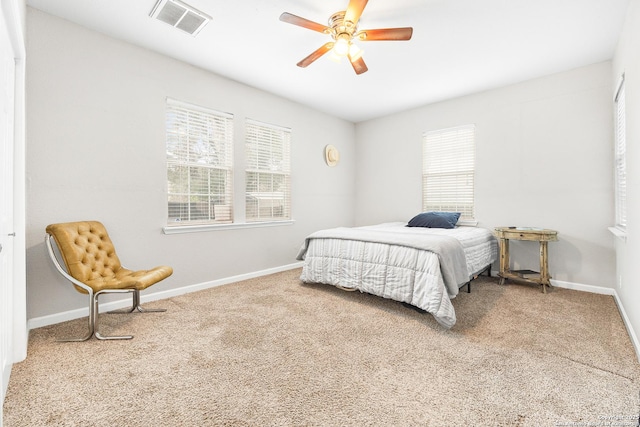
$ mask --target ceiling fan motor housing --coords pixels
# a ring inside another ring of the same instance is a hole
[[[348,40],[351,40],[357,29],[357,25],[350,21],[345,21],[344,18],[347,11],[341,11],[333,14],[329,19],[328,24],[332,31],[332,36],[336,41],[340,38],[348,38]]]

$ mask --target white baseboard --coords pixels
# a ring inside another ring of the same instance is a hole
[[[293,269],[302,267],[303,262],[298,262],[291,264],[282,266],[225,278],[158,292],[141,293],[141,303],[165,299],[223,285],[268,275]],[[28,321],[28,326],[29,330],[88,316],[88,307],[82,308],[30,319]],[[131,303],[130,298],[116,301],[103,303],[100,304],[100,312],[114,310],[129,307]]]
[[[640,342],[633,328],[627,315],[623,305],[618,295],[614,289],[614,297],[622,318],[631,340],[636,352],[637,359],[640,363]]]
[[[640,342],[633,328],[622,303],[615,289],[611,288],[588,285],[569,282],[559,281],[551,279],[552,286],[563,288],[613,296],[630,338],[635,350],[638,361],[640,362]]]
[[[562,281],[551,279],[550,281],[552,286],[562,288],[581,291],[599,294],[608,295],[615,295],[615,289],[599,286],[589,285],[571,282]]]

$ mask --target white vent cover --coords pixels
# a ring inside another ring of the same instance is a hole
[[[181,30],[195,36],[211,19],[211,17],[184,3],[178,0],[159,0],[152,11],[150,16]]]

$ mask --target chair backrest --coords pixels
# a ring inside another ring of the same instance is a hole
[[[47,225],[46,232],[53,237],[66,266],[68,273],[73,277],[83,283],[101,278],[114,276],[122,267],[112,242],[103,224],[97,221],[74,222]],[[76,286],[80,292],[84,291]]]

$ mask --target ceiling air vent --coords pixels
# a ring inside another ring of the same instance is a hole
[[[211,19],[211,17],[188,5],[178,0],[159,0],[152,11],[150,16],[181,30],[195,36]]]

